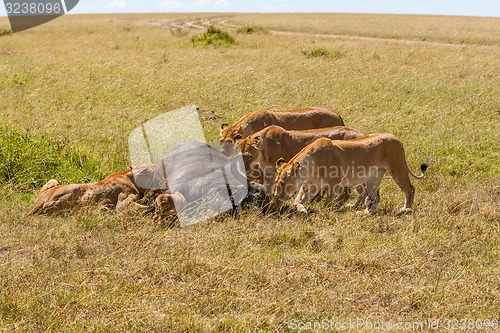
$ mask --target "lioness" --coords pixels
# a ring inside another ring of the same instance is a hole
[[[222,146],[222,152],[227,156],[233,156],[235,153],[235,136],[244,138],[270,125],[277,125],[290,130],[300,130],[338,126],[343,126],[344,122],[337,112],[324,108],[316,108],[310,107],[301,109],[285,111],[272,111],[262,110],[249,113],[244,116],[231,127],[227,123],[221,124],[219,140]]]
[[[258,181],[262,177],[265,188],[268,193],[272,193],[272,189],[276,175],[276,161],[281,157],[287,162],[302,149],[319,138],[325,137],[334,140],[347,140],[362,137],[367,135],[360,131],[349,127],[339,126],[324,128],[299,131],[295,130],[288,131],[281,127],[274,125],[265,128],[243,139],[239,140],[238,136],[236,137],[238,146],[245,158],[247,177],[252,180]]]
[[[404,214],[410,212],[414,199],[414,186],[410,183],[409,174],[418,180],[423,178],[427,168],[427,164],[421,164],[421,175],[417,176],[411,172],[407,165],[403,146],[400,140],[392,134],[386,133],[370,134],[365,137],[351,140],[341,141],[322,138],[315,141],[303,149],[287,163],[282,159],[277,161],[278,174],[270,208],[278,210],[288,198],[298,191],[293,207],[300,212],[307,213],[303,204],[315,196],[319,191],[324,190],[331,194],[341,194],[333,203],[339,207],[343,205],[347,199],[344,194],[344,187],[366,184],[367,196],[365,203],[367,214],[374,214],[380,199],[378,193],[379,185],[385,172],[389,172],[394,180],[405,194],[405,204],[396,215]]]
[[[28,215],[52,215],[64,211],[87,205],[100,204],[109,209],[121,210],[138,200],[148,189],[143,187],[152,176],[154,169],[154,165],[144,165],[134,168],[130,168],[124,171],[111,174],[99,182],[80,184],[61,185],[54,179],[48,181],[41,189],[37,197],[33,208]]]

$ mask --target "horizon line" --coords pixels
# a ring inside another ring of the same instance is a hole
[[[294,11],[260,12],[240,12],[236,11],[232,12],[226,11],[186,11],[178,12],[174,11],[170,12],[137,12],[97,13],[75,13],[71,11],[60,16],[67,15],[134,15],[165,14],[232,14],[241,15],[247,14],[251,15],[256,14],[266,15],[281,14],[327,14],[356,15],[390,15],[413,16],[433,16],[456,17],[486,18],[500,19],[500,16],[479,15],[447,14],[415,13],[398,13],[378,12],[374,13],[362,12],[321,12],[313,11],[309,12],[305,11]],[[8,18],[8,15],[0,14],[0,18],[4,17]]]

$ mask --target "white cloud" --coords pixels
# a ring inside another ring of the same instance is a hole
[[[156,3],[159,8],[166,11],[176,11],[181,9],[184,5],[182,2],[174,0],[160,0],[162,1],[157,1]]]
[[[216,0],[214,6],[217,7],[228,7],[230,4],[231,3],[227,0]]]
[[[108,9],[113,10],[121,9],[123,8],[127,5],[127,1],[125,0],[112,0],[111,2],[104,6]]]
[[[209,1],[207,0],[196,0],[191,6],[191,7],[198,8],[204,8],[209,6]]]

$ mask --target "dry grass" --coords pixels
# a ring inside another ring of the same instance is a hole
[[[427,320],[434,318],[498,318],[499,298],[500,155],[498,149],[500,95],[498,50],[492,47],[419,45],[287,35],[236,35],[237,45],[217,49],[192,47],[190,39],[201,31],[194,29],[186,36],[170,33],[168,22],[205,20],[203,15],[159,15],[66,16],[38,28],[0,38],[0,114],[3,126],[79,147],[100,159],[103,170],[120,170],[127,165],[127,134],[142,122],[163,112],[193,103],[207,112],[203,117],[208,140],[215,140],[221,121],[234,121],[246,112],[258,109],[284,109],[319,105],[339,110],[347,124],[367,132],[391,131],[404,141],[412,170],[425,160],[431,165],[427,179],[413,182],[417,189],[415,214],[401,218],[392,217],[404,198],[392,180],[383,180],[380,214],[367,218],[350,211],[321,211],[308,217],[258,217],[255,211],[247,211],[241,221],[223,217],[183,229],[168,229],[153,223],[151,219],[130,214],[112,215],[96,210],[54,218],[25,218],[36,193],[11,182],[0,185],[0,331],[226,331],[288,331],[288,320],[354,319],[360,317],[386,321]],[[488,19],[459,19],[478,27],[473,38],[498,35]],[[269,16],[241,15],[225,19],[275,29]],[[443,40],[460,41],[454,22],[436,16],[434,24],[442,26]],[[302,51],[317,48],[341,51],[342,58],[305,58]],[[289,30],[313,32],[334,32],[334,25],[318,29],[292,17]],[[353,32],[360,28],[349,16],[331,15],[332,23],[342,19]],[[406,17],[387,16],[379,28],[388,30]],[[497,44],[493,36],[484,43]],[[81,176],[76,171],[66,179]],[[382,17],[362,16],[374,21]]]
[[[394,15],[341,14],[278,14],[256,15],[244,15],[230,18],[230,22],[241,25],[250,23],[261,25],[269,29],[281,31],[300,32],[323,34],[376,37],[396,39],[406,39],[461,44],[500,45],[500,18],[469,17],[451,16]]]

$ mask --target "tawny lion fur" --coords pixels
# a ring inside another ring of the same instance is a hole
[[[227,123],[221,124],[219,139],[221,143],[223,151],[226,155],[231,156],[235,154],[235,147],[234,143],[237,138],[244,138],[270,125],[277,125],[289,130],[300,130],[338,126],[343,126],[344,123],[340,115],[335,111],[324,108],[309,107],[301,109],[285,111],[273,111],[261,110],[249,113],[245,115],[233,125],[229,126]]]
[[[119,211],[136,201],[148,190],[144,186],[154,171],[154,166],[150,165],[145,165],[135,168],[130,168],[124,171],[111,174],[99,182],[80,184],[61,185],[54,179],[49,180],[41,189],[35,201],[34,206],[28,215],[52,215],[63,211],[70,210],[80,207],[99,204],[111,210],[115,210]],[[141,178],[141,185],[136,181]]]
[[[342,141],[323,138],[317,140],[304,148],[288,162],[281,160],[277,161],[278,172],[271,205],[272,209],[279,209],[284,202],[291,196],[297,192],[293,206],[299,211],[306,213],[307,211],[303,205],[312,198],[320,191],[326,191],[332,195],[345,193],[343,188],[362,184],[366,184],[367,191],[366,206],[366,211],[369,215],[374,213],[380,200],[378,191],[380,183],[385,172],[389,173],[405,195],[405,203],[397,215],[411,212],[414,199],[415,187],[411,184],[409,176],[419,179],[423,179],[427,166],[424,162],[421,166],[421,175],[417,176],[411,172],[407,164],[403,145],[397,137],[388,133],[377,133],[361,138]],[[335,200],[334,205],[342,206],[348,198],[342,195]]]

